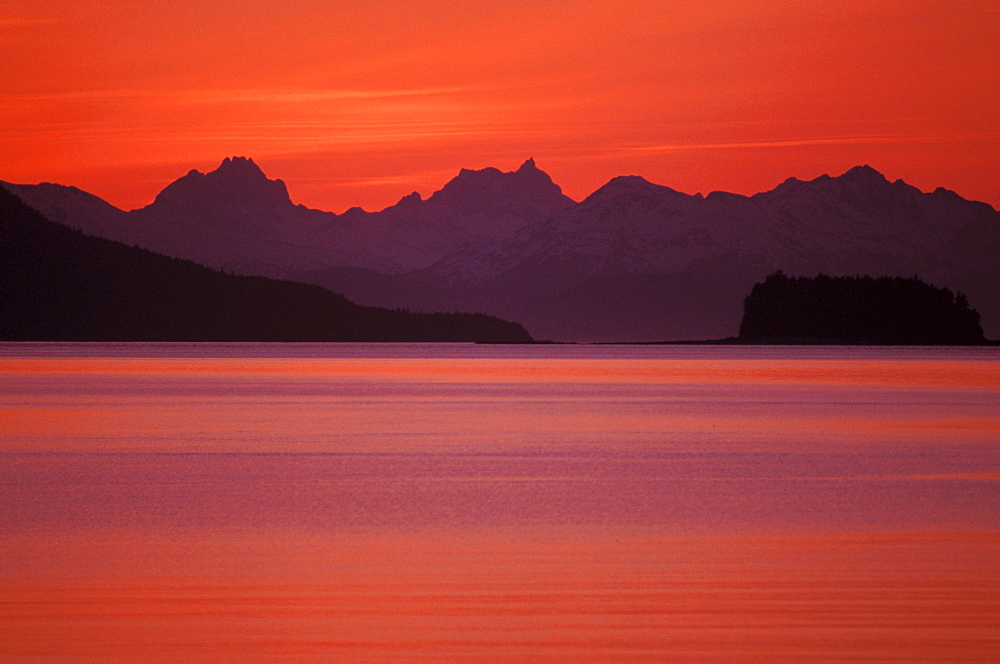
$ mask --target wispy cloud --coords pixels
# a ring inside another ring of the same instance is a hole
[[[49,140],[57,139],[72,140],[126,139],[132,143],[160,144],[237,141],[290,146],[298,153],[329,149],[330,145],[364,145],[429,141],[467,137],[502,137],[520,134],[524,128],[495,124],[485,124],[473,121],[414,121],[410,122],[384,121],[290,120],[246,122],[230,122],[225,120],[193,127],[187,123],[139,122],[127,127],[114,123],[97,125],[87,122],[40,122],[21,125],[18,131],[4,139],[34,142],[41,133]]]
[[[651,153],[696,150],[716,150],[797,147],[850,144],[934,143],[939,143],[992,140],[1000,139],[1000,132],[982,132],[980,133],[921,134],[881,134],[830,136],[787,139],[686,144],[682,143],[630,144],[622,147],[622,152],[647,152]]]
[[[285,89],[136,89],[78,90],[44,93],[5,94],[4,98],[9,101],[61,101],[133,99],[196,104],[230,103],[237,102],[299,103],[344,100],[373,100],[406,97],[421,97],[451,95],[478,91],[482,89],[475,86],[453,86],[449,87],[382,89],[311,89],[293,90]]]
[[[254,101],[296,103],[320,101],[380,99],[404,97],[421,97],[460,94],[478,91],[480,88],[473,86],[455,86],[409,89],[363,90],[352,89],[308,90],[239,90],[197,91],[196,98],[208,102],[231,102]]]

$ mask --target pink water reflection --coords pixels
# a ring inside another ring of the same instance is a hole
[[[9,661],[86,659],[130,661],[225,660],[472,661],[654,661],[815,660],[992,661],[999,647],[1000,534],[1000,364],[992,357],[897,356],[854,358],[711,357],[644,350],[636,357],[530,357],[524,349],[484,357],[449,349],[440,357],[277,357],[273,356],[165,357],[158,355],[0,357],[2,442],[0,517],[0,656]]]

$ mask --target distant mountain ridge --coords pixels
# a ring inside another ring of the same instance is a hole
[[[514,172],[464,170],[427,199],[415,193],[379,213],[353,208],[340,215],[293,205],[281,180],[269,180],[251,159],[231,158],[210,174],[194,171],[165,188],[150,207],[122,212],[79,190],[51,185],[6,185],[53,219],[91,232],[232,271],[310,281],[365,304],[419,310],[476,310],[523,322],[536,338],[563,340],[636,341],[733,337],[740,322],[743,298],[756,282],[778,269],[792,275],[839,274],[919,276],[933,284],[965,292],[982,315],[988,336],[1000,335],[1000,213],[985,203],[970,201],[942,188],[926,194],[902,181],[890,182],[871,166],[858,166],[835,178],[827,175],[808,181],[790,178],[771,191],[748,196],[719,192],[689,195],[635,176],[618,176],[576,204],[530,159]]]
[[[355,207],[340,215],[293,204],[283,181],[269,179],[251,158],[227,157],[216,170],[206,173],[194,170],[165,187],[150,205],[127,213],[109,205],[99,210],[93,196],[77,189],[55,185],[4,185],[51,219],[103,237],[134,244],[210,266],[248,274],[280,276],[309,269],[347,265],[393,273],[425,267],[469,242],[501,236],[574,203],[530,159],[512,174],[490,168],[479,171],[462,170],[458,176],[425,201],[415,192],[383,211],[371,213]]]
[[[0,340],[34,341],[449,341],[526,342],[532,339],[520,325],[477,314],[415,314],[360,306],[319,287],[259,277],[225,275],[202,266],[82,233],[49,221],[8,191],[0,187]]]

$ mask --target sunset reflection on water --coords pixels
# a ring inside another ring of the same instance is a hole
[[[220,348],[203,356],[169,356],[171,347],[75,356],[20,347],[0,355],[2,443],[0,478],[0,654],[6,661],[86,659],[133,661],[292,659],[368,661],[649,661],[816,660],[991,661],[1000,647],[1000,535],[1000,363],[997,355],[920,351],[796,357],[698,349],[603,349],[594,360],[577,350],[440,348],[440,357],[393,357],[383,349],[366,358],[364,348],[272,350]]]

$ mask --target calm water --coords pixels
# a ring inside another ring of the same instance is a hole
[[[997,661],[1000,639],[1000,349],[386,345],[6,344],[0,348],[0,654],[3,660],[288,661]]]

